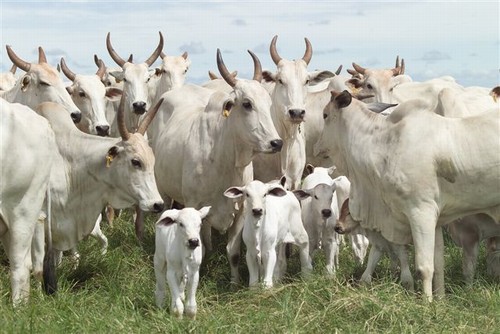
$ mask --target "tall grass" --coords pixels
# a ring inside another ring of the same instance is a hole
[[[10,285],[5,254],[0,252],[0,333],[7,333],[253,333],[357,333],[361,332],[380,333],[500,333],[500,284],[486,275],[484,249],[481,252],[477,275],[472,287],[465,287],[462,282],[460,249],[447,242],[446,261],[446,297],[429,304],[417,295],[406,291],[397,282],[397,274],[391,272],[388,260],[382,261],[375,274],[374,282],[369,288],[355,284],[364,269],[355,263],[354,257],[347,246],[342,249],[340,256],[340,267],[334,279],[323,276],[324,259],[320,254],[315,257],[314,275],[305,282],[299,278],[300,265],[297,254],[293,254],[289,262],[288,274],[283,283],[270,290],[250,290],[244,287],[231,287],[229,266],[224,249],[225,236],[214,235],[214,252],[207,255],[202,266],[200,284],[197,295],[198,313],[196,320],[176,319],[169,314],[169,305],[164,309],[156,309],[153,296],[155,283],[153,267],[154,239],[154,217],[148,217],[144,243],[140,245],[136,240],[130,215],[125,213],[112,229],[105,223],[103,229],[110,242],[108,253],[101,257],[97,242],[89,238],[78,245],[82,256],[79,267],[75,269],[67,257],[58,269],[59,291],[55,297],[43,295],[37,282],[32,283],[32,292],[29,304],[18,309],[12,309],[10,298]],[[240,267],[243,280],[249,279],[244,260]]]

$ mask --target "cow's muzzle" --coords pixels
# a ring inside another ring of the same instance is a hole
[[[188,248],[193,250],[197,248],[200,244],[199,239],[197,238],[193,238],[188,240]]]

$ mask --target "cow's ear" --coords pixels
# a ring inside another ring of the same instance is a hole
[[[106,87],[106,92],[105,96],[111,101],[116,101],[120,99],[123,92],[121,89],[112,87],[108,87],[107,89]]]
[[[323,71],[319,72],[310,74],[309,85],[315,85],[327,79],[335,76],[335,74],[333,72],[329,71]]]
[[[25,92],[26,91],[28,86],[31,81],[31,79],[30,75],[26,75],[22,78],[21,83],[21,91]]]
[[[337,108],[344,108],[350,105],[352,101],[352,97],[350,93],[346,90],[344,90],[344,91],[335,97],[334,100],[337,106]]]
[[[109,73],[109,74],[115,78],[117,82],[119,82],[123,80],[124,78],[124,72],[122,71],[113,71]]]
[[[287,193],[285,189],[280,185],[274,185],[269,188],[267,193],[272,196],[281,197],[285,196]]]
[[[234,198],[232,199],[238,198],[242,196],[244,192],[243,187],[230,187],[224,192],[224,196],[228,197],[229,198]]]
[[[172,210],[167,210],[163,212],[156,224],[158,226],[169,226],[175,223],[177,219],[179,214],[179,210],[175,209],[170,209]]]
[[[222,115],[227,118],[229,116],[234,105],[234,103],[233,99],[229,98],[230,99],[225,100],[223,104],[223,106]]]
[[[348,80],[344,83],[349,87],[351,87],[355,89],[358,89],[362,86],[363,82],[363,81],[358,78],[352,78]]]
[[[276,76],[272,73],[269,71],[263,71],[262,74],[264,81],[269,82],[275,82],[276,80]]]
[[[198,210],[200,214],[201,219],[204,219],[208,214],[211,208],[211,206],[207,206],[203,207],[199,210]]]
[[[71,95],[73,94],[74,90],[75,89],[71,86],[67,86],[66,89],[67,92]]]
[[[314,172],[314,168],[316,168],[311,164],[307,164],[305,168],[306,176],[312,174]]]
[[[378,113],[380,113],[384,111],[389,108],[397,106],[399,104],[389,104],[377,102],[373,102],[375,103],[371,103],[367,104],[368,109],[373,112]]]
[[[309,192],[307,190],[297,189],[299,190],[294,190],[292,191],[298,200],[303,200],[311,196]]]
[[[110,167],[110,166],[112,162],[119,154],[119,153],[124,149],[120,147],[115,145],[108,150],[106,157],[106,167]]]
[[[327,169],[327,173],[330,175],[332,175],[335,171],[337,168],[334,164],[333,166],[332,166],[328,168]]]

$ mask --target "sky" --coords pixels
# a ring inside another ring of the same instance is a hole
[[[217,72],[216,51],[220,47],[225,64],[230,71],[238,70],[239,77],[250,78],[253,72],[253,64],[247,50],[255,51],[265,69],[276,70],[269,54],[269,45],[274,35],[278,35],[277,46],[281,58],[295,59],[303,56],[305,49],[304,36],[312,42],[313,54],[309,69],[335,71],[340,64],[344,66],[343,72],[354,62],[366,68],[393,68],[397,54],[405,60],[407,73],[417,82],[445,75],[452,75],[462,86],[475,86],[492,87],[500,84],[500,2],[495,1],[289,1],[98,1],[46,1],[0,0],[0,40],[2,45],[0,71],[5,73],[12,65],[4,46],[10,45],[18,56],[27,61],[37,62],[37,47],[42,45],[50,64],[55,66],[63,56],[74,73],[89,74],[97,72],[92,55],[97,54],[110,67],[117,67],[106,50],[105,36],[109,31],[114,49],[125,59],[132,53],[136,62],[144,62],[158,45],[160,30],[165,38],[164,52],[169,55],[180,55],[186,50],[192,63],[186,81],[198,84],[208,80],[208,69]]]

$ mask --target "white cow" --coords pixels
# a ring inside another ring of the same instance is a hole
[[[158,212],[162,210],[164,205],[156,186],[154,175],[155,158],[152,151],[143,135],[151,119],[155,114],[161,101],[156,105],[140,125],[137,133],[130,133],[126,128],[123,115],[123,99],[118,113],[121,138],[112,138],[93,136],[79,131],[64,114],[64,106],[52,103],[43,103],[37,108],[38,112],[48,120],[54,130],[58,149],[51,172],[50,193],[53,223],[51,227],[47,227],[48,259],[52,258],[55,250],[64,251],[75,247],[79,241],[91,233],[95,225],[96,220],[107,203],[116,208],[126,208],[137,203],[142,210]],[[49,292],[56,287],[47,275],[54,275],[53,261],[47,261],[52,267],[44,269],[45,287]],[[35,267],[35,273],[42,268],[39,262]]]
[[[148,83],[150,96],[150,100],[153,104],[160,99],[161,95],[168,91],[181,86],[184,85],[186,79],[186,75],[191,63],[190,59],[188,59],[188,53],[184,52],[181,56],[169,56],[162,52],[161,52],[160,56],[162,60],[160,67],[156,68]]]
[[[14,63],[9,71],[4,73],[0,73],[0,91],[7,91],[11,89],[15,85],[17,78],[16,80],[15,74],[17,67]]]
[[[212,208],[203,227],[204,233],[211,227],[223,232],[229,229],[229,242],[227,249],[231,257],[232,279],[234,283],[240,281],[237,266],[239,260],[241,224],[233,224],[235,209],[233,203],[223,196],[223,192],[231,185],[244,185],[253,179],[251,162],[257,152],[272,153],[279,152],[283,144],[272,123],[270,113],[271,99],[260,84],[262,73],[260,62],[254,54],[250,52],[254,61],[254,80],[235,79],[230,74],[223,62],[220,51],[217,51],[217,64],[222,76],[233,89],[231,95],[192,85],[187,85],[163,94],[164,102],[159,112],[160,118],[155,120],[162,130],[157,138],[152,138],[154,151],[157,159],[155,171],[160,193],[188,207],[198,207],[210,205]],[[210,249],[211,245],[204,238],[205,246]]]
[[[271,156],[258,155],[254,161],[254,170],[255,178],[266,182],[280,177],[284,175],[287,181],[286,189],[297,189],[306,163],[304,129],[303,121],[307,119],[305,105],[308,85],[321,81],[334,74],[328,71],[309,73],[307,68],[312,56],[312,47],[310,41],[305,37],[306,49],[304,56],[300,59],[291,61],[280,57],[276,49],[277,36],[274,36],[270,45],[270,51],[272,59],[277,66],[277,72],[273,74],[267,71],[263,73],[263,77],[266,81],[275,83],[274,89],[271,95],[272,100],[271,115],[275,126],[284,143],[283,148],[279,155]]]
[[[76,74],[67,67],[65,60],[61,57],[61,69],[67,78],[72,81],[72,84],[66,88],[75,103],[82,113],[82,118],[77,127],[82,131],[86,133],[103,136],[108,136],[110,127],[106,117],[106,107],[107,101],[118,101],[122,91],[116,88],[106,88],[102,81],[105,71],[104,63],[101,60],[99,69],[95,75],[86,75]]]
[[[121,58],[113,48],[111,43],[109,31],[106,38],[106,43],[107,49],[111,57],[123,70],[111,73],[116,79],[123,82],[123,91],[127,99],[125,102],[125,120],[128,131],[135,131],[138,126],[140,118],[146,111],[150,105],[148,89],[148,82],[150,78],[149,68],[161,54],[163,47],[163,37],[160,31],[160,40],[158,46],[149,58],[145,62],[136,64],[132,63],[132,54],[127,61]],[[118,135],[117,130],[117,122],[113,120],[112,127],[111,136]]]
[[[302,200],[302,220],[309,239],[309,248],[311,256],[314,251],[320,248],[324,249],[326,262],[326,271],[329,276],[334,274],[338,265],[339,247],[340,240],[334,229],[336,222],[339,217],[339,211],[337,201],[336,186],[329,174],[329,172],[333,173],[335,166],[329,170],[325,168],[321,169],[317,169],[307,176],[303,181],[300,190],[295,190],[294,192],[298,198]]]
[[[500,131],[500,110],[496,109],[477,116],[455,119],[436,115],[426,101],[414,100],[402,104],[388,117],[374,114],[364,102],[355,100],[346,92],[332,94],[332,100],[325,109],[325,128],[317,145],[318,152],[330,150],[347,168],[347,176],[352,183],[349,206],[353,218],[361,222],[362,227],[379,230],[385,238],[394,243],[407,244],[414,239],[416,269],[422,274],[424,294],[432,300],[432,277],[436,273],[435,288],[438,295],[444,294],[442,226],[462,216],[483,212],[498,220],[500,216],[500,193],[497,188],[500,181]]]
[[[264,288],[271,288],[274,281],[278,281],[283,276],[286,265],[286,260],[282,255],[277,264],[277,248],[286,243],[294,243],[300,247],[301,274],[306,277],[312,270],[311,259],[309,255],[309,240],[301,218],[301,209],[299,201],[292,192],[287,192],[278,182],[265,183],[255,180],[242,187],[230,187],[223,193],[226,197],[234,199],[244,198],[243,211],[243,217],[244,223],[242,235],[247,250],[246,255],[246,260],[249,272],[249,287],[255,287],[262,281]]]
[[[26,72],[16,83],[14,87],[7,91],[0,93],[0,97],[2,97],[9,102],[14,103],[20,103],[34,109],[41,103],[48,101],[58,103],[64,106],[66,110],[70,113],[72,120],[77,124],[81,118],[81,113],[67,92],[57,70],[48,64],[46,58],[44,51],[41,47],[38,48],[39,54],[38,64],[24,61],[15,54],[11,47],[7,45],[7,53],[12,62],[19,68]]]
[[[154,266],[156,281],[155,298],[157,307],[162,308],[164,304],[166,285],[167,280],[171,293],[171,313],[178,317],[182,317],[184,311],[189,318],[195,318],[197,311],[197,305],[195,296],[199,280],[199,270],[202,259],[202,247],[200,233],[202,222],[210,210],[209,206],[196,211],[193,207],[180,210],[173,209],[164,211],[156,224]],[[184,309],[185,290],[187,290],[187,297],[186,305]]]
[[[37,114],[32,109],[20,104],[12,104],[0,98],[0,166],[0,229],[0,239],[10,262],[11,287],[13,304],[17,305],[28,300],[30,288],[30,271],[32,267],[31,252],[31,245],[35,228],[47,190],[54,152],[56,148],[54,134],[48,122]]]

